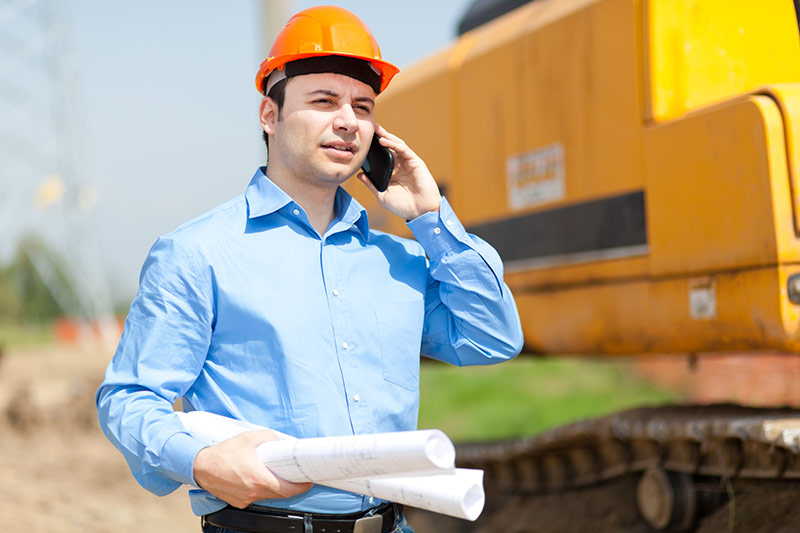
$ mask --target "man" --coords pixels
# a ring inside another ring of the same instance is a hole
[[[246,432],[213,447],[186,432],[171,408],[182,397],[184,409],[207,411],[265,426],[300,438],[416,429],[420,353],[457,365],[495,363],[516,356],[522,344],[521,331],[514,301],[502,278],[502,263],[491,246],[466,233],[420,158],[404,142],[375,123],[375,100],[398,70],[380,59],[380,52],[370,32],[359,18],[339,7],[317,7],[296,14],[281,32],[256,78],[263,97],[259,114],[268,145],[268,164],[257,171],[245,193],[159,239],[148,254],[118,349],[95,398],[105,435],[123,452],[137,481],[156,494],[168,494],[183,483],[198,487],[190,492],[193,511],[204,518],[204,531],[365,531],[365,516],[382,516],[375,531],[409,531],[397,506],[325,487],[290,483],[277,478],[255,458],[257,444],[275,438],[271,431]],[[384,208],[404,218],[419,242],[403,239],[369,229],[365,210],[339,186],[356,172]],[[388,190],[379,193],[360,170],[375,131],[397,160]]]

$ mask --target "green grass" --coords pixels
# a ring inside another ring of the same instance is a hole
[[[578,420],[598,416],[633,407],[681,401],[678,393],[653,386],[632,372],[633,359],[612,360],[521,356],[515,360],[499,365],[459,368],[427,360],[422,366],[420,379],[421,395],[419,428],[440,428],[457,442],[494,440],[533,435],[547,429]],[[51,324],[11,324],[0,321],[0,347],[6,350],[48,345],[54,341]]]
[[[53,332],[51,323],[29,323],[23,324],[7,322],[0,322],[0,348],[5,349],[16,349],[47,345],[53,343]]]
[[[492,366],[459,368],[433,362],[423,364],[421,372],[421,400],[419,428],[440,428],[457,442],[503,439],[536,434],[543,430],[581,419],[590,418],[633,407],[662,404],[680,400],[678,393],[655,387],[632,373],[633,361],[565,358],[540,358],[522,356],[510,362]]]

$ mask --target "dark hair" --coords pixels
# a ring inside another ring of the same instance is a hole
[[[276,103],[278,111],[277,120],[282,120],[282,110],[285,99],[285,90],[289,78],[284,78],[273,85],[266,96],[270,98]],[[265,143],[267,150],[267,155],[269,150],[268,141],[268,134],[262,130],[262,137]]]

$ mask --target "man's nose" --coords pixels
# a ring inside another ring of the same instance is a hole
[[[358,120],[354,111],[350,104],[344,104],[338,109],[334,122],[334,129],[351,132],[356,131],[358,124]]]

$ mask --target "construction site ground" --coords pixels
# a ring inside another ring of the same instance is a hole
[[[0,513],[5,518],[4,531],[68,533],[73,532],[199,532],[199,520],[191,514],[185,488],[161,499],[147,492],[134,481],[121,455],[109,444],[98,427],[92,397],[113,350],[108,348],[49,347],[4,352],[0,359]],[[486,513],[474,524],[455,520],[442,522],[420,513],[410,512],[411,522],[419,533],[472,531],[491,532],[649,532],[635,509],[635,478],[625,477],[590,488],[536,496],[507,496],[502,510]],[[735,485],[734,505],[724,505],[701,522],[698,532],[768,532],[795,531],[800,521],[800,482],[771,482]]]

